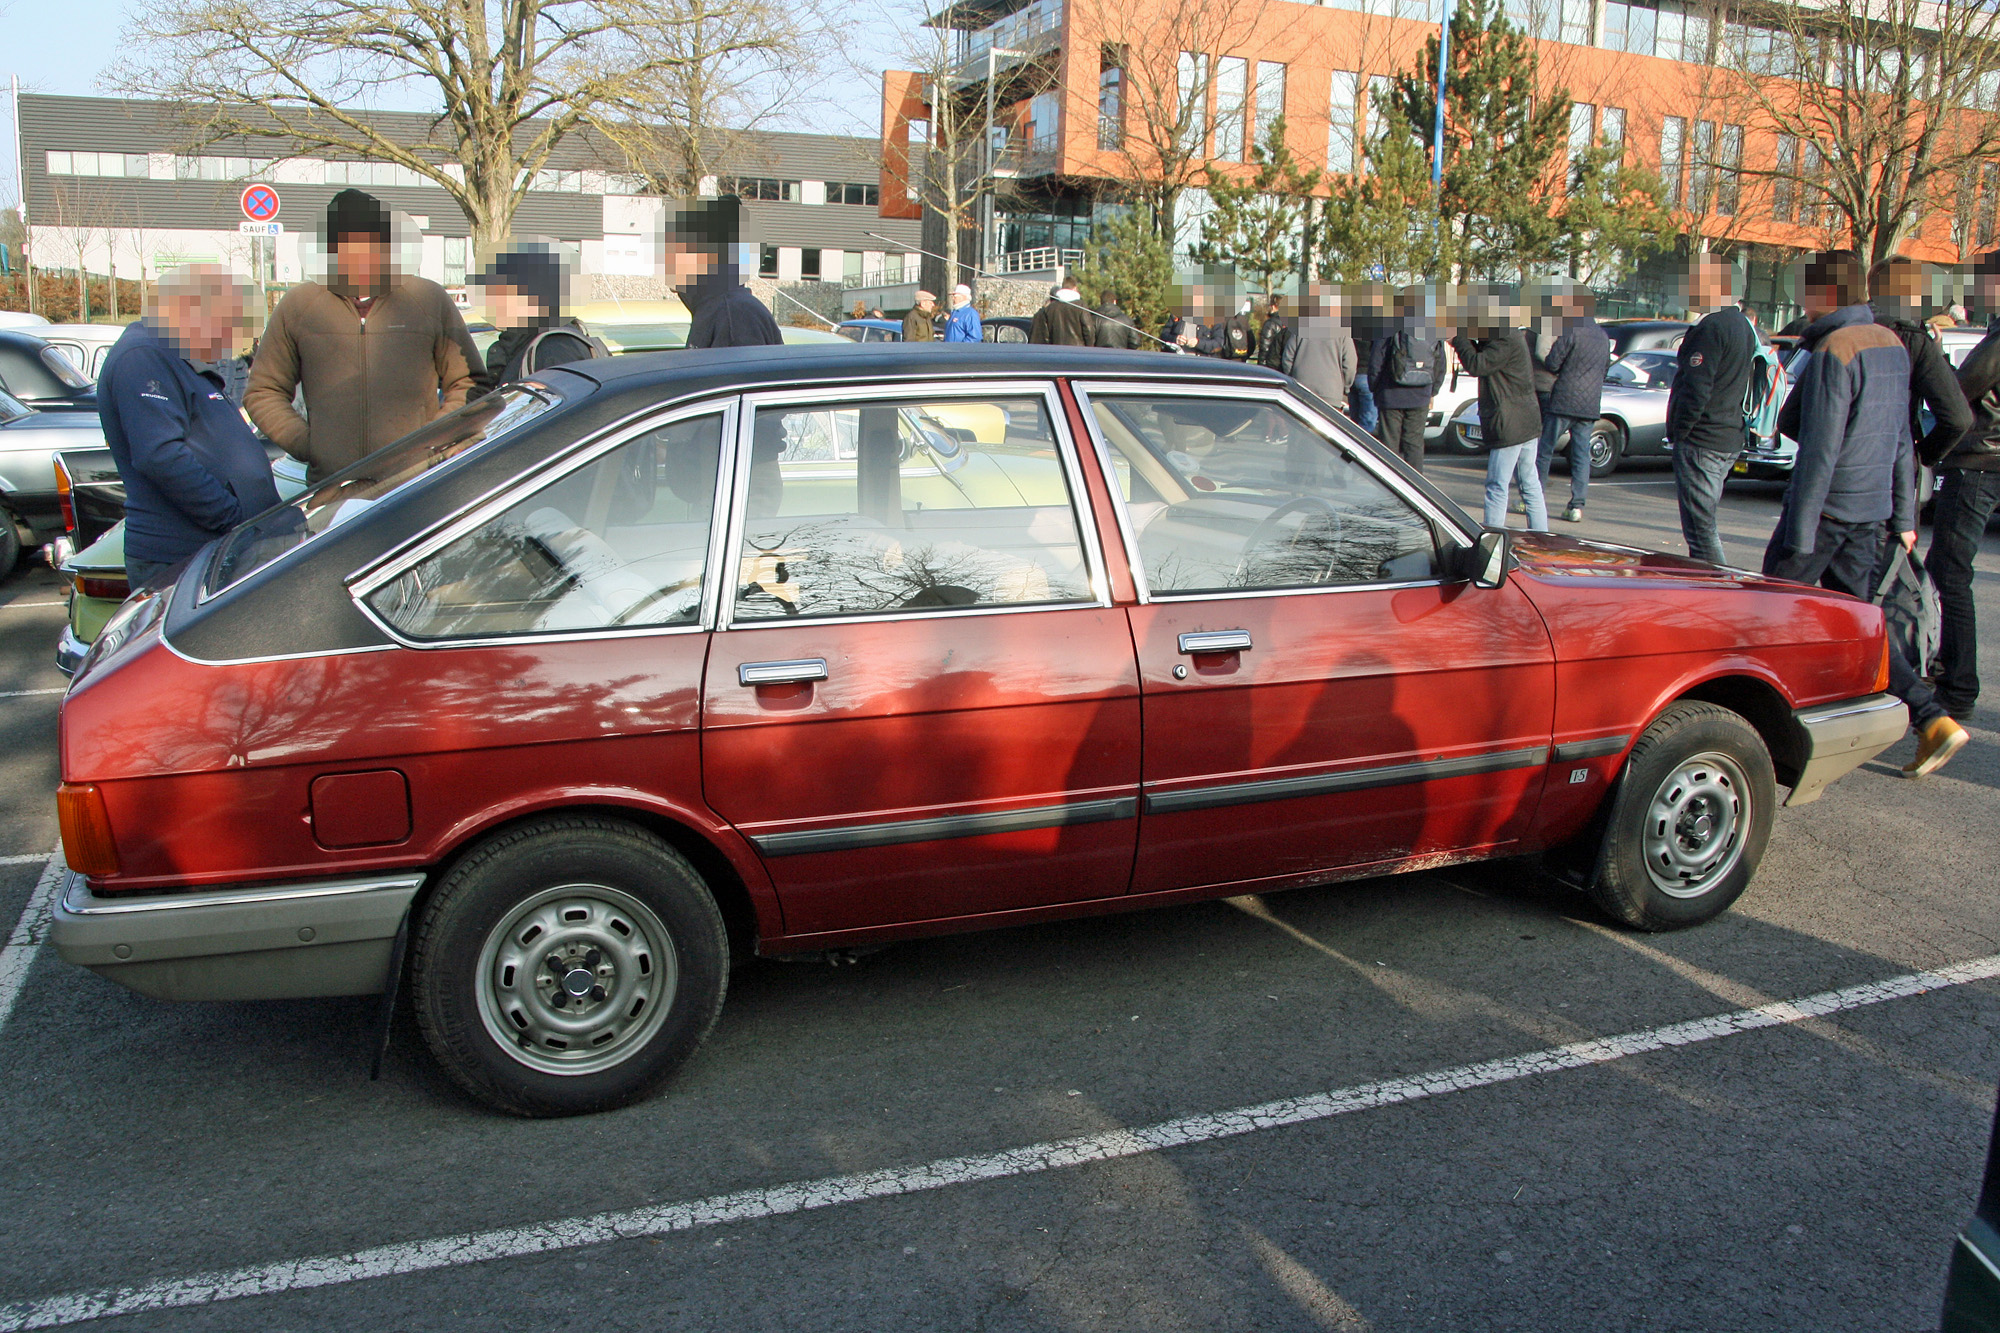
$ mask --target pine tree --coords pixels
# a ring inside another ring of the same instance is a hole
[[[1190,252],[1193,259],[1206,265],[1228,265],[1255,290],[1269,292],[1277,280],[1299,269],[1306,208],[1323,175],[1319,170],[1304,168],[1292,155],[1285,139],[1285,121],[1281,115],[1270,124],[1263,143],[1251,146],[1255,174],[1241,180],[1208,167],[1206,189],[1214,206],[1203,222],[1202,239]]]
[[[1561,222],[1555,211],[1561,180],[1556,164],[1567,146],[1571,99],[1566,88],[1536,89],[1537,58],[1531,41],[1507,20],[1501,0],[1460,0],[1452,25],[1446,85],[1443,181],[1433,206],[1441,224],[1438,252],[1452,264],[1451,278],[1519,278],[1557,258],[1562,250]],[[1430,37],[1416,71],[1396,76],[1396,100],[1406,125],[1429,127],[1435,123],[1438,37]]]
[[[1663,188],[1657,175],[1627,162],[1622,143],[1595,145],[1572,162],[1569,196],[1562,208],[1561,255],[1574,275],[1597,283],[1615,282],[1625,276],[1643,259],[1674,244],[1675,219],[1665,205]]]
[[[1392,281],[1439,276],[1441,268],[1429,156],[1399,112],[1391,107],[1380,135],[1367,147],[1367,170],[1334,178],[1318,229],[1318,275],[1329,282]]]
[[[1173,308],[1174,266],[1169,245],[1143,207],[1125,207],[1097,223],[1077,276],[1084,299],[1096,306],[1116,294],[1126,314],[1142,331],[1157,332]]]

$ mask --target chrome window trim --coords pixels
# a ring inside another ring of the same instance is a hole
[[[1264,401],[1288,412],[1331,440],[1339,440],[1350,427],[1340,426],[1278,386],[1132,383],[1100,380],[1071,382],[1109,490],[1140,604],[1235,599],[1250,597],[1317,595],[1441,586],[1447,581],[1439,578],[1300,587],[1200,592],[1153,592],[1146,577],[1125,500],[1116,483],[1117,476],[1109,444],[1095,417],[1093,395],[1101,392],[1105,397],[1134,397],[1140,393],[1179,397],[1219,397]],[[1411,488],[1368,449],[1353,441],[1353,459],[1388,490],[1430,520],[1441,537],[1466,550],[1474,544],[1461,525]]]
[[[474,647],[501,644],[604,640],[709,632],[713,626],[719,588],[718,533],[727,512],[722,509],[733,489],[734,451],[727,447],[739,410],[736,396],[704,399],[627,418],[548,464],[530,469],[432,529],[413,545],[408,543],[347,581],[350,594],[361,613],[399,646],[422,650]],[[531,495],[647,433],[682,421],[712,415],[720,418],[716,493],[711,504],[709,540],[697,621],[683,625],[612,627],[443,639],[415,639],[394,628],[369,605],[367,597],[439,551]]]
[[[1053,378],[1014,380],[970,380],[891,382],[836,389],[795,387],[744,395],[737,422],[738,438],[733,475],[735,493],[730,497],[729,558],[715,616],[718,631],[751,630],[773,626],[881,623],[1029,612],[1111,608],[1109,583],[1094,516],[1086,511],[1088,492],[1083,483],[1077,449]],[[930,401],[942,398],[1039,398],[1047,415],[1070,496],[1072,516],[1084,553],[1091,599],[972,607],[949,610],[893,611],[807,617],[784,617],[739,621],[734,618],[734,591],[739,587],[749,474],[748,460],[758,410],[804,404],[826,404],[889,399]]]
[[[235,579],[222,587],[210,590],[208,586],[209,577],[221,559],[223,551],[241,527],[224,534],[214,548],[202,561],[203,569],[195,591],[195,608],[203,607],[253,579],[294,563],[300,552],[312,546],[338,525],[331,524],[316,533],[310,533],[296,545],[283,552],[266,564]],[[480,452],[476,447],[464,451],[434,468],[419,474],[386,494],[393,495],[421,479],[446,474]],[[525,383],[520,386],[549,404],[536,418],[561,408],[567,400],[558,391],[538,383]],[[272,509],[292,506],[297,497],[282,501]],[[351,585],[359,575],[352,574],[342,581]],[[393,559],[394,551],[383,559]]]

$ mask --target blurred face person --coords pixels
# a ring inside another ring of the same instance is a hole
[[[389,244],[375,233],[348,233],[337,236],[334,252],[337,271],[345,284],[363,291],[372,291],[381,285],[389,269]]]
[[[1688,279],[1688,301],[1690,313],[1706,313],[1718,309],[1727,302],[1730,292],[1730,278],[1728,266],[1713,257],[1702,256],[1691,266]]]
[[[916,304],[917,309],[926,314],[932,313],[935,309],[935,298],[928,292],[919,293]]]
[[[190,360],[216,361],[232,354],[238,335],[248,327],[244,289],[233,276],[217,268],[207,268],[194,287],[178,290],[163,299],[155,315],[170,339]]]
[[[544,309],[540,300],[524,293],[518,288],[507,284],[492,284],[485,289],[484,306],[494,324],[503,329],[529,327],[539,323],[549,312]]]
[[[959,309],[971,303],[971,293],[968,287],[961,284],[953,288],[950,298],[952,309]]]
[[[1921,264],[1892,264],[1883,275],[1878,295],[1885,308],[1914,318],[1920,315],[1925,302],[1926,275]]]
[[[1983,262],[1975,275],[1973,292],[1974,298],[1981,312],[1989,316],[2000,315],[2000,253],[1996,253]]]
[[[674,285],[683,285],[714,272],[718,266],[718,256],[709,249],[682,241],[669,241],[665,247],[665,258],[668,277]]]

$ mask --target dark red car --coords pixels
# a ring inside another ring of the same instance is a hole
[[[1902,735],[1879,611],[1850,598],[1639,550],[1482,531],[1440,493],[1274,373],[1218,361],[1072,349],[892,346],[683,353],[571,365],[457,411],[216,542],[162,592],[128,602],[80,670],[62,711],[62,826],[70,867],[53,934],[62,956],[148,994],[177,1000],[376,993],[400,965],[429,1045],[462,1084],[494,1105],[533,1115],[603,1109],[644,1095],[688,1057],[719,1014],[733,951],[778,955],[1544,852],[1623,923],[1658,930],[1712,918],[1743,892],[1763,852],[1782,783],[1798,804]]]

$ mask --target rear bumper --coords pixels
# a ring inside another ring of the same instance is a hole
[[[1802,735],[1804,761],[1786,806],[1804,805],[1817,799],[1825,787],[1896,743],[1907,731],[1909,722],[1906,704],[1893,695],[1881,694],[1796,710],[1793,718]]]
[[[77,637],[72,626],[66,622],[63,628],[56,651],[56,665],[65,676],[72,677],[76,674],[89,650],[89,646]]]
[[[98,898],[81,875],[69,871],[56,900],[50,938],[62,958],[146,995],[169,1000],[243,1000],[374,994],[385,989],[394,941],[424,875],[416,873],[306,882],[164,896]]]

